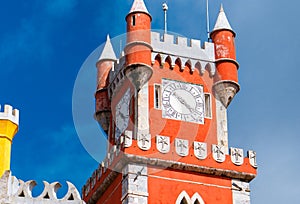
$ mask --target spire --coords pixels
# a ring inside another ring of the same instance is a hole
[[[107,39],[103,50],[99,59],[99,61],[102,60],[117,60],[113,47],[111,43],[109,35],[107,35]]]
[[[229,22],[224,11],[222,3],[221,6],[217,20],[214,28],[212,32],[210,33],[212,33],[218,30],[229,30],[233,32],[235,34],[232,28],[231,27]]]
[[[141,12],[146,13],[150,15],[145,5],[144,0],[134,0],[134,2],[130,11],[129,14],[132,13],[137,12]]]

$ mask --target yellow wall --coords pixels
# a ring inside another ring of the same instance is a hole
[[[0,120],[0,178],[6,170],[10,170],[11,151],[11,147],[13,138],[17,132],[18,130],[18,125],[17,125],[9,120]]]

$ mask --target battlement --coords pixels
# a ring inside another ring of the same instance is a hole
[[[251,181],[256,175],[257,164],[256,159],[256,152],[251,150],[247,151],[247,156],[244,155],[244,150],[239,148],[230,148],[230,152],[228,154],[225,146],[213,144],[211,148],[205,143],[194,141],[190,141],[176,138],[172,145],[166,136],[157,136],[155,144],[158,153],[153,157],[151,156],[147,157],[126,153],[126,149],[132,148],[132,152],[139,153],[139,151],[144,151],[139,145],[135,146],[132,142],[132,137],[121,136],[120,139],[120,145],[112,147],[103,161],[88,180],[82,189],[83,196],[87,197],[98,188],[105,188],[110,185],[106,183],[112,181],[110,177],[112,173],[121,172],[123,166],[127,163],[140,163],[150,165],[157,165],[163,168],[172,168],[178,170],[189,170],[193,172],[197,172],[212,175],[222,175],[230,178],[243,180],[247,181]],[[176,154],[178,155],[177,160],[172,160]],[[224,164],[225,169],[220,168],[220,164]],[[240,173],[247,168],[248,172]],[[173,155],[168,158],[168,154]],[[127,135],[131,131],[127,131]]]
[[[84,204],[85,202],[81,200],[80,195],[75,186],[71,183],[67,181],[68,188],[67,192],[63,198],[57,198],[57,192],[61,185],[59,182],[54,182],[50,184],[44,180],[44,189],[42,193],[37,197],[33,197],[32,194],[33,188],[37,185],[35,181],[32,180],[25,182],[11,175],[11,171],[6,171],[0,180],[0,203],[8,203],[6,204],[15,203],[21,203],[28,204],[32,203],[55,204],[61,204],[65,203],[72,204]]]
[[[13,109],[13,107],[9,105],[5,105],[4,107],[4,111],[2,113],[1,110],[1,105],[0,108],[0,120],[9,120],[17,125],[19,125],[19,110],[17,109]]]
[[[194,39],[190,39],[183,37],[166,34],[161,35],[160,33],[156,32],[151,32],[151,43],[154,52],[163,53],[180,57],[183,57],[198,60],[210,62],[214,62],[215,60],[214,49],[214,44],[210,42],[205,42],[203,47],[201,47],[201,41],[199,40]]]

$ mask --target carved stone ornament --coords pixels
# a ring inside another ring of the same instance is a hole
[[[127,148],[131,146],[132,144],[132,131],[130,131],[126,130],[124,134],[124,147]]]
[[[257,165],[256,156],[256,152],[251,150],[249,151],[248,152],[248,156],[251,167],[252,166],[255,168],[259,167]]]
[[[207,158],[207,145],[206,143],[198,142],[195,141],[193,147],[194,145],[194,155],[199,159],[203,160]]]
[[[175,142],[175,149],[177,154],[181,156],[187,156],[189,153],[189,145],[188,140],[181,139],[177,139],[176,137]]]
[[[230,148],[231,161],[236,165],[242,165],[244,162],[243,149],[234,148]]]
[[[103,171],[105,174],[108,167],[108,162],[106,158],[105,161],[103,163]]]
[[[226,158],[225,153],[225,147],[220,145],[212,145],[212,151],[214,160],[218,162],[224,162]]]
[[[143,150],[149,150],[151,147],[151,135],[146,133],[138,133],[138,147]]]
[[[159,152],[164,153],[168,153],[170,150],[170,138],[165,136],[161,136],[160,135],[156,136],[156,146]]]
[[[102,167],[100,164],[97,170],[97,180],[99,181],[102,176]]]

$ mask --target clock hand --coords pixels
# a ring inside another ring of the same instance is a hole
[[[185,100],[180,96],[174,92],[172,95],[174,95],[176,99],[188,109],[189,109],[190,112],[193,112],[195,110],[188,104],[187,104]]]

